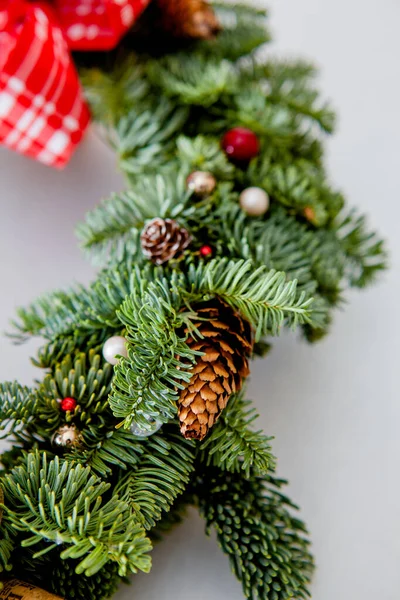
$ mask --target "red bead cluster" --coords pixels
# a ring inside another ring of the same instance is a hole
[[[60,409],[66,412],[69,411],[74,411],[77,405],[77,401],[74,398],[70,397],[65,397],[60,403]]]
[[[256,134],[249,129],[241,127],[237,127],[228,131],[224,136],[221,143],[223,149],[232,162],[243,163],[247,163],[259,154],[260,148],[259,140]]]

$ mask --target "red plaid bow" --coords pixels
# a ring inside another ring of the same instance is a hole
[[[0,142],[10,148],[53,166],[60,167],[64,166],[82,137],[88,125],[90,117],[88,108],[84,101],[77,74],[68,50],[106,50],[115,46],[150,0],[53,0],[52,4],[33,2],[26,0],[0,0]]]

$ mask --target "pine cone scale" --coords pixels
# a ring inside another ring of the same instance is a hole
[[[181,432],[185,437],[201,440],[206,436],[209,430],[215,423],[226,406],[232,393],[240,390],[244,377],[249,373],[248,358],[252,349],[252,334],[250,326],[230,307],[218,298],[207,302],[197,309],[197,313],[201,319],[195,323],[196,335],[193,330],[186,329],[185,333],[189,335],[187,342],[192,349],[203,353],[192,368],[192,376],[185,389],[181,391],[179,401],[179,418],[181,425]]]

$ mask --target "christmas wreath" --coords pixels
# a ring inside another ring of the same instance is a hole
[[[334,129],[334,114],[314,89],[315,68],[304,62],[272,59],[262,48],[269,40],[264,11],[241,5],[215,5],[215,13],[201,0],[152,3],[120,42],[121,22],[108,52],[75,51],[67,69],[76,64],[86,97],[79,105],[85,120],[80,125],[70,113],[62,116],[72,136],[60,154],[53,142],[54,162],[33,132],[9,120],[2,139],[12,147],[45,161],[61,164],[79,140],[88,119],[86,101],[99,130],[114,148],[127,183],[126,190],[100,203],[77,229],[81,245],[101,268],[92,284],[49,294],[18,313],[13,334],[19,342],[38,335],[45,341],[34,361],[45,373],[32,388],[11,381],[0,385],[0,423],[10,448],[2,454],[0,548],[3,587],[0,598],[98,600],[110,596],[129,574],[150,570],[152,544],[183,518],[187,505],[197,506],[209,530],[213,528],[248,599],[277,600],[307,598],[313,563],[306,529],[283,490],[284,482],[277,477],[269,437],[254,426],[257,415],[244,393],[250,358],[267,354],[272,339],[283,327],[298,328],[308,342],[316,342],[328,332],[333,314],[349,287],[366,288],[386,265],[383,244],[366,226],[364,217],[347,208],[343,196],[328,180],[323,161],[323,137]],[[2,85],[22,90],[21,71],[3,73]],[[36,107],[50,99],[34,93],[29,98]],[[93,18],[96,2],[77,15]],[[39,8],[30,2],[29,10],[42,25]],[[21,29],[15,30],[11,48],[18,47]],[[105,8],[128,3],[103,2]],[[61,131],[55,121],[52,135]]]

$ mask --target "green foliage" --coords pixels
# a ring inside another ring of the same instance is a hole
[[[189,313],[180,311],[182,303],[177,287],[164,279],[146,284],[145,280],[138,278],[137,285],[120,309],[119,316],[126,329],[126,335],[128,342],[128,357],[120,360],[115,369],[110,405],[116,417],[123,418],[125,427],[129,427],[134,418],[143,429],[149,429],[148,418],[152,417],[166,422],[175,415],[178,390],[183,388],[182,382],[189,382],[190,376],[188,370],[193,363],[196,353],[189,349],[180,330],[190,317]]]
[[[98,262],[107,262],[111,258],[119,263],[126,255],[130,255],[134,260],[140,260],[142,256],[139,237],[145,222],[156,217],[178,219],[183,212],[185,220],[194,215],[193,206],[187,206],[190,194],[186,191],[184,174],[174,172],[172,176],[164,176],[156,175],[145,177],[125,192],[114,195],[87,214],[85,223],[80,225],[77,232],[84,248],[91,251]]]
[[[115,468],[126,470],[131,468],[138,464],[140,457],[144,450],[143,446],[137,443],[136,439],[129,431],[111,429],[103,436],[94,449],[87,451],[82,455],[78,455],[78,459],[87,464],[96,472],[103,477],[110,476]],[[76,458],[76,453],[73,453],[73,457]]]
[[[335,122],[335,114],[327,103],[319,101],[320,92],[311,86],[317,72],[314,66],[303,61],[282,61],[278,59],[273,60],[269,59],[265,64],[256,65],[254,73],[258,77],[263,76],[267,77],[270,87],[269,100],[277,104],[284,105],[298,115],[307,117],[318,124],[325,133],[332,133]]]
[[[113,67],[105,70],[98,68],[82,69],[80,76],[87,99],[90,104],[94,118],[108,126],[113,126],[131,110],[134,106],[145,98],[149,92],[150,87],[144,76],[144,66],[131,54],[123,60],[114,62]]]
[[[7,572],[11,570],[10,560],[14,546],[9,534],[6,530],[1,532],[0,547],[0,573]]]
[[[18,430],[22,424],[27,424],[31,418],[35,407],[35,396],[33,392],[30,388],[21,385],[16,382],[7,382],[0,385],[0,430],[6,430],[2,437],[5,437]]]
[[[144,443],[144,451],[135,470],[122,479],[117,489],[119,493],[135,510],[140,512],[140,521],[146,529],[151,529],[168,511],[178,496],[184,492],[189,481],[189,477],[193,470],[195,454],[193,442],[184,440],[178,435],[167,428],[164,435],[154,435]]]
[[[387,267],[386,261],[387,256],[383,241],[366,228],[366,218],[361,215],[357,215],[354,211],[339,221],[338,232],[342,247],[347,257],[346,272],[350,285],[362,288],[372,283],[378,274]]]
[[[187,173],[197,170],[212,172],[217,179],[229,179],[233,177],[235,170],[233,164],[229,162],[218,141],[210,137],[200,135],[193,138],[182,136],[178,137],[176,142],[177,146],[178,159],[181,164],[183,164]]]
[[[308,164],[302,165],[292,165],[285,167],[278,165],[271,166],[267,175],[263,180],[263,187],[279,202],[291,208],[294,208],[300,214],[304,213],[305,209],[310,209],[313,215],[312,219],[313,225],[322,226],[327,224],[329,217],[329,208],[326,203],[331,202],[337,203],[339,209],[341,206],[341,201],[337,202],[337,196],[328,188],[323,180],[321,182],[320,173],[313,174]]]
[[[218,540],[223,551],[228,555],[234,572],[241,582],[245,596],[250,600],[286,600],[305,598],[309,597],[308,586],[313,567],[304,524],[297,518],[293,516],[294,505],[280,491],[283,482],[271,476],[260,478],[252,476],[248,479],[216,469],[209,468],[200,475],[195,489],[198,499],[200,510],[206,521],[208,530],[212,527],[216,530]]]
[[[204,294],[217,295],[223,299],[249,321],[254,328],[256,341],[266,334],[276,335],[284,322],[293,327],[310,320],[310,307],[312,300],[306,297],[304,292],[297,294],[296,281],[287,281],[284,273],[276,272],[261,266],[255,269],[252,261],[230,261],[224,259],[211,261],[205,266],[201,265],[196,269],[192,268],[188,275],[194,291]]]
[[[234,9],[235,19],[232,18],[233,14],[232,7],[226,5],[221,3],[214,4],[223,29],[217,39],[202,44],[202,52],[211,54],[212,56],[234,61],[238,60],[242,57],[252,53],[261,46],[270,40],[270,36],[266,27],[266,11],[244,4],[235,4]]]
[[[158,98],[154,105],[145,110],[139,112],[133,109],[119,120],[112,135],[112,142],[120,157],[122,167],[127,173],[136,174],[148,170],[152,170],[151,164],[168,154],[174,149],[173,136],[179,133],[187,117],[187,111],[183,108],[176,108],[174,104],[165,99]]]
[[[67,600],[97,600],[101,598],[109,598],[116,592],[121,579],[118,573],[118,564],[110,562],[103,566],[100,571],[88,577],[84,574],[76,573],[77,560],[63,560],[52,551],[51,556],[51,561],[46,561],[47,555],[33,558],[34,554],[31,548],[25,548],[23,556],[20,552],[19,557],[14,557],[13,566],[13,575],[19,579],[36,585]]]
[[[128,357],[120,360],[115,369],[110,405],[115,416],[124,419],[124,424],[127,429],[134,418],[145,429],[149,427],[147,419],[153,417],[165,422],[175,415],[178,391],[190,378],[189,370],[197,353],[189,349],[185,342],[185,337],[180,332],[185,324],[192,329],[191,321],[196,315],[194,311],[183,310],[183,302],[192,307],[207,297],[219,296],[246,318],[255,329],[256,340],[267,334],[276,335],[284,322],[292,326],[310,321],[310,300],[303,291],[297,296],[295,281],[287,282],[284,273],[269,272],[264,265],[255,270],[251,261],[231,261],[215,259],[206,264],[190,267],[187,278],[177,275],[170,279],[159,279],[148,284],[139,273],[136,285],[118,313],[121,321],[125,328],[128,342]]]
[[[223,95],[233,93],[237,85],[237,75],[230,62],[218,58],[206,57],[199,55],[190,55],[182,54],[168,56],[151,64],[148,73],[153,84],[162,86],[165,95],[175,97],[183,104],[195,105],[207,107],[217,102]]]
[[[64,420],[68,423],[73,422],[83,430],[89,441],[92,425],[104,424],[108,418],[105,414],[109,409],[107,400],[110,389],[113,371],[111,365],[107,363],[94,351],[90,350],[87,354],[78,352],[76,356],[67,355],[60,363],[55,366],[53,371],[45,376],[37,391],[36,416],[36,428],[45,435],[55,430]],[[59,400],[66,397],[73,397],[78,403],[76,409],[65,414],[60,410]]]
[[[101,272],[95,282],[87,288],[80,285],[65,292],[61,291],[54,292],[40,298],[28,308],[18,310],[19,321],[13,323],[16,333],[16,341],[24,341],[29,336],[42,336],[52,341],[59,337],[68,335],[77,340],[82,332],[88,336],[97,331],[103,332],[109,328],[113,330],[121,328],[116,312],[119,307],[131,290],[132,265],[127,261],[116,268],[108,269]]]
[[[223,411],[219,420],[205,440],[201,447],[201,458],[207,466],[213,465],[221,469],[233,472],[244,472],[245,476],[249,478],[251,471],[262,474],[274,466],[275,460],[271,453],[270,442],[272,438],[268,437],[260,430],[254,431],[251,427],[258,416],[254,408],[249,408],[251,403],[243,399],[243,393],[237,395],[233,395],[229,400],[227,408]]]
[[[121,579],[118,573],[117,565],[111,563],[104,566],[99,572],[92,576],[88,577],[83,574],[76,574],[76,562],[71,560],[57,561],[53,566],[49,580],[51,586],[50,591],[59,595],[67,600],[97,600],[100,598],[109,598],[116,592]]]
[[[150,544],[137,517],[128,504],[114,494],[106,501],[102,500],[110,485],[91,474],[90,468],[72,464],[68,461],[61,462],[57,456],[49,462],[45,453],[34,452],[27,455],[23,463],[4,476],[2,482],[5,498],[5,512],[2,526],[20,537],[22,547],[30,547],[45,541],[49,542],[32,557],[35,558],[53,551],[62,544],[61,558],[78,560],[75,572],[89,576],[96,574],[109,560],[117,563],[120,577],[139,570],[149,571],[150,565],[149,553]]]

